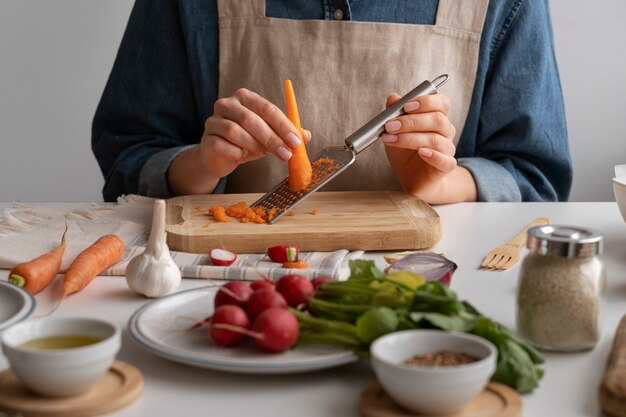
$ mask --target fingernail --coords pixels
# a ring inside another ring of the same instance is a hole
[[[403,106],[405,112],[410,112],[418,110],[420,106],[420,103],[416,101],[412,101],[407,103]]]
[[[398,136],[396,135],[386,134],[386,133],[381,136],[383,142],[386,143],[394,143],[398,141]]]
[[[420,148],[418,151],[419,155],[428,158],[430,158],[433,154],[432,150],[427,148]]]
[[[292,152],[285,147],[283,146],[279,146],[276,152],[280,159],[284,160],[286,161],[290,159],[292,155]]]
[[[301,141],[300,139],[295,133],[289,132],[286,137],[286,139],[291,148],[296,148],[301,145]]]
[[[402,126],[401,122],[397,120],[392,121],[388,122],[385,124],[385,128],[387,132],[393,132],[399,130]]]

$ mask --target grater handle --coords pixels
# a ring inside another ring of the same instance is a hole
[[[404,114],[403,105],[419,96],[437,93],[438,87],[445,83],[449,78],[447,74],[443,74],[432,81],[424,81],[404,96],[391,106],[379,114],[344,140],[346,144],[355,154],[359,153],[378,140],[378,138],[385,132],[384,126],[386,122],[393,118],[400,116]]]

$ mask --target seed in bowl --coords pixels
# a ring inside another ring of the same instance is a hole
[[[444,350],[434,353],[430,353],[422,355],[417,355],[407,359],[404,363],[411,366],[426,366],[435,367],[456,366],[475,362],[479,359],[466,353]]]

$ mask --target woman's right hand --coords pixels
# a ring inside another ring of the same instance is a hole
[[[214,114],[206,120],[204,132],[199,145],[183,153],[173,161],[168,171],[168,184],[173,195],[211,193],[221,178],[233,172],[240,164],[258,159],[268,153],[272,153],[285,162],[292,157],[291,148],[297,147],[301,142],[295,127],[283,112],[275,105],[259,95],[242,87],[234,95],[219,99],[214,106]],[[310,137],[307,132],[306,143]]]

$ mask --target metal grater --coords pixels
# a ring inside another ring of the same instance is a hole
[[[296,193],[290,189],[287,177],[266,194],[251,205],[252,208],[261,207],[268,211],[274,209],[276,214],[268,223],[274,223],[299,203],[326,184],[342,172],[355,161],[356,155],[378,140],[384,132],[384,126],[387,121],[404,114],[403,105],[419,96],[436,93],[438,88],[446,82],[449,77],[446,73],[430,81],[424,81],[390,107],[386,109],[345,139],[345,145],[326,148],[312,160],[313,171],[311,184],[305,189]]]

